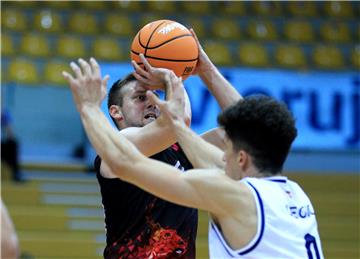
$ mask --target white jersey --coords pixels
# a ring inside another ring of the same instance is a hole
[[[299,185],[283,176],[275,176],[266,178],[245,178],[241,180],[244,183],[251,189],[256,201],[258,224],[257,232],[254,238],[243,248],[236,250],[231,249],[223,237],[221,232],[214,222],[210,218],[209,227],[209,244],[210,258],[214,259],[231,258],[256,258],[265,259],[274,258],[279,259],[292,258],[303,258],[316,259],[323,258],[323,256],[314,209],[309,199]]]

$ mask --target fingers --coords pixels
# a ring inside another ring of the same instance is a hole
[[[151,102],[158,106],[161,109],[164,105],[166,103],[159,98],[151,91],[147,91],[146,94],[147,97],[150,101]]]
[[[71,62],[70,65],[71,68],[75,74],[76,78],[81,78],[83,76],[82,73],[81,69],[79,67],[75,62]]]
[[[173,91],[174,83],[173,78],[175,77],[173,77],[168,74],[166,74],[164,79],[165,85],[165,99],[167,100],[171,100],[173,95]]]
[[[139,81],[147,85],[151,85],[149,84],[151,83],[150,80],[147,79],[140,75],[136,72],[134,72],[132,73],[135,78]]]
[[[101,72],[100,67],[96,60],[94,58],[90,58],[90,62],[89,63],[83,59],[79,57],[78,62],[80,66],[80,68],[75,62],[71,62],[70,65],[71,68],[75,74],[76,78],[80,78],[84,76],[93,76],[101,78]]]
[[[139,56],[141,60],[144,65],[144,66],[146,69],[147,72],[148,70],[151,74],[151,72],[153,68],[150,64],[146,59],[144,55],[141,53],[140,52]]]
[[[107,83],[110,78],[110,77],[111,76],[107,75],[103,77],[105,78],[102,79],[102,84],[107,85]]]
[[[93,74],[96,77],[101,77],[101,74],[100,67],[96,60],[92,57],[90,59],[90,63]]]
[[[171,74],[168,78],[173,88],[178,85],[182,83],[182,77],[177,77],[174,73],[173,77]]]
[[[108,81],[110,78],[109,74],[108,76],[107,74],[102,80],[102,84],[101,85],[103,89],[104,87],[104,90],[107,90],[107,85]]]
[[[74,80],[73,76],[69,73],[65,71],[62,71],[62,74],[65,79],[71,84]]]
[[[177,78],[177,77],[174,71],[169,69],[163,68],[162,67],[162,71],[164,71],[163,73],[167,74],[167,76],[171,79]]]
[[[90,65],[87,63],[89,62],[87,62],[81,58],[79,58],[78,61],[82,69],[82,71],[85,77],[86,76],[91,76],[92,73]]]
[[[182,99],[184,95],[184,88],[182,80],[182,78],[180,77],[174,76],[176,77],[172,78],[169,86],[166,90],[166,100],[177,99],[179,98]]]
[[[132,62],[132,66],[133,65],[136,72],[136,73],[145,78],[149,78],[150,74],[143,69],[133,60],[130,62]]]

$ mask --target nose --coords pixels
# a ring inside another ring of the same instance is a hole
[[[148,102],[146,106],[147,110],[148,109],[155,107],[155,105],[149,101]]]
[[[146,109],[149,109],[147,110],[152,109],[157,109],[158,108],[157,105],[150,101],[148,101],[146,105]]]
[[[226,157],[224,152],[222,159],[224,163],[225,162],[226,164]]]
[[[153,102],[149,99],[151,98],[147,98],[146,103],[146,109],[158,109],[157,105]]]

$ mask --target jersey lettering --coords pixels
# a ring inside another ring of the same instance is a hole
[[[305,218],[310,217],[313,215],[315,215],[314,211],[312,210],[310,204],[303,206],[300,207],[296,206],[287,206],[287,209],[291,216],[295,217],[296,218],[300,218],[304,219]]]

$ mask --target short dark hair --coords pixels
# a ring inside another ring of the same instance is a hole
[[[136,81],[136,79],[133,75],[132,73],[131,73],[127,75],[122,79],[117,80],[111,87],[108,96],[108,104],[107,102],[108,109],[109,109],[111,105],[117,105],[122,106],[123,100],[122,90],[123,86],[129,83],[129,82]]]
[[[112,104],[113,105],[117,105],[121,107],[123,103],[123,90],[122,92],[123,86],[124,86],[130,82],[135,81],[136,81],[136,79],[133,75],[132,73],[131,73],[127,75],[122,79],[117,80],[111,87],[108,95],[108,99],[107,106],[109,110]],[[110,116],[117,127],[118,127],[115,120]]]
[[[242,149],[249,153],[253,160],[255,167],[262,173],[276,174],[281,172],[292,143],[297,135],[297,130],[295,126],[295,121],[292,115],[285,105],[277,101],[270,97],[261,95],[247,97],[224,110],[218,117],[218,124],[223,127],[227,135],[232,142],[235,151]]]

